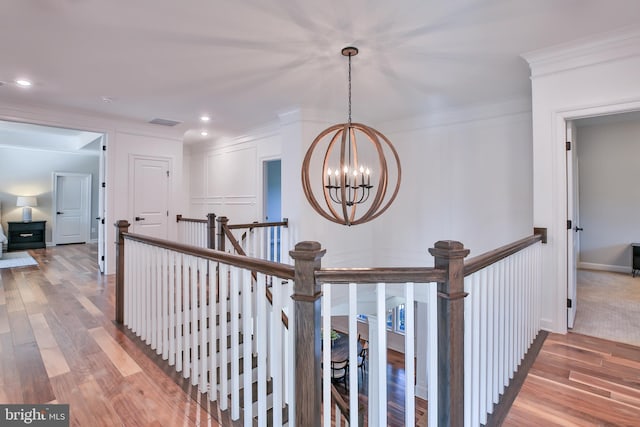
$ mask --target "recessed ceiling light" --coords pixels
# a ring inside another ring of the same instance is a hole
[[[113,102],[113,98],[111,97],[106,96],[102,96],[101,99],[103,102],[109,104],[107,103],[111,103]]]
[[[208,136],[208,132],[204,130],[200,132],[201,136]]]
[[[202,115],[200,118],[201,121],[204,122],[209,122],[210,120],[210,116],[206,115]]]
[[[32,86],[32,82],[30,80],[22,78],[18,78],[20,79],[16,79],[15,82],[18,86],[23,87],[28,87]]]

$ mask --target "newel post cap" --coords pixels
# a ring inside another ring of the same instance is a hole
[[[430,254],[435,257],[448,259],[463,258],[467,256],[470,252],[470,249],[465,249],[463,244],[461,242],[450,240],[446,240],[442,241],[439,241],[434,244],[434,247],[429,249]]]
[[[297,260],[316,260],[322,258],[326,252],[326,250],[322,249],[320,242],[310,241],[303,241],[296,244],[294,250],[289,252],[291,257]]]

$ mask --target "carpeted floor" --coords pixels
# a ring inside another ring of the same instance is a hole
[[[587,335],[640,346],[640,277],[633,278],[630,274],[617,273],[589,270],[578,270],[577,281],[578,281],[577,312],[573,331]]]
[[[30,256],[28,252],[10,252],[9,253],[3,252],[2,256],[0,259],[0,268],[10,268],[27,266],[38,265],[34,258]]]

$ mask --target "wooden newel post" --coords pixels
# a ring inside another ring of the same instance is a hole
[[[446,281],[438,284],[438,415],[438,425],[456,427],[464,425],[464,299],[467,295],[464,290],[464,258],[469,254],[469,250],[464,248],[462,243],[455,241],[438,241],[429,251],[435,259],[435,268],[446,270]]]
[[[116,244],[116,272],[115,295],[115,318],[116,322],[122,324],[124,321],[124,267],[125,269],[124,258],[125,254],[124,249],[124,240],[123,233],[127,233],[129,228],[130,224],[127,220],[119,220],[114,224],[117,229]]]
[[[216,215],[213,213],[209,213],[207,216],[207,249],[215,249],[216,245],[215,246],[216,236]]]
[[[225,251],[225,235],[224,226],[225,228],[228,222],[228,218],[226,216],[222,216],[217,218],[218,226],[218,240],[217,249],[220,251]]]
[[[321,318],[321,287],[316,282],[314,273],[321,268],[321,259],[326,251],[321,249],[321,245],[317,242],[304,241],[297,244],[290,255],[295,260],[295,280],[293,293],[295,320],[294,324],[295,356],[295,425],[308,427],[321,426],[321,385],[322,381],[321,370],[321,336],[320,332]]]

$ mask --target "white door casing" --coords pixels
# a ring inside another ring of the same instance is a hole
[[[567,216],[571,226],[567,228],[567,328],[573,328],[577,307],[577,270],[579,250],[579,236],[581,229],[579,226],[579,203],[578,170],[576,134],[575,122],[571,121],[567,121],[566,126],[566,140],[570,147],[567,151],[566,161],[567,191]]]
[[[98,230],[98,265],[101,273],[105,273],[106,243],[106,162],[106,135],[103,135],[100,142],[101,147],[99,165],[99,182],[98,189],[99,193],[98,200],[98,217],[96,218]]]
[[[88,241],[90,235],[91,193],[91,174],[60,172],[54,172],[53,180],[54,184],[53,213],[54,222],[53,227],[53,244],[84,243]]]
[[[130,191],[130,198],[132,210],[132,232],[158,238],[164,239],[168,238],[168,215],[171,161],[167,158],[132,156],[130,160],[130,168],[132,187]]]

